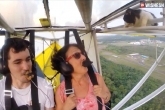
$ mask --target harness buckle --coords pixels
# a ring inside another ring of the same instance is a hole
[[[74,89],[65,89],[65,94],[73,94],[74,93]]]
[[[10,96],[12,99],[12,91],[10,90],[4,90],[4,96]]]

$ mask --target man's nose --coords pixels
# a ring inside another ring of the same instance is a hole
[[[25,61],[24,61],[22,65],[23,69],[25,70],[29,70],[29,63]]]

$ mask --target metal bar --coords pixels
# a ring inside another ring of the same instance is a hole
[[[75,2],[78,8],[84,23],[87,30],[90,30],[91,28],[91,20],[92,10],[92,6],[93,0],[75,0]]]
[[[60,38],[48,38],[35,35],[35,39],[41,39],[53,41],[56,40],[64,39],[64,36]],[[19,37],[23,37],[25,33],[20,32],[22,33],[18,32],[16,32],[16,36]],[[81,32],[77,32],[80,34],[84,33],[82,30]],[[70,35],[68,36],[70,37],[75,36],[72,34]],[[28,36],[27,35],[27,37],[28,37]],[[80,35],[80,37],[81,37],[81,36]]]
[[[131,98],[144,83],[148,78],[157,66],[159,62],[160,62],[163,57],[165,53],[165,47],[164,49],[161,53],[157,60],[157,62],[156,60],[152,66],[144,76],[138,83],[125,97],[113,108],[111,109],[114,110],[118,110]]]
[[[157,18],[155,19],[149,20],[148,24],[149,23],[154,23],[163,22],[163,18]]]
[[[43,71],[42,69],[43,73],[45,69],[45,59],[44,54],[45,56],[44,47],[44,40],[42,38],[43,42],[43,49],[42,53],[43,59]]]
[[[35,57],[35,31],[33,30],[30,31],[30,36],[29,40],[31,44],[30,47],[31,50],[34,57]]]
[[[69,28],[31,28],[19,29],[15,29],[16,32],[20,32],[28,30],[35,30],[35,32],[39,32],[43,31],[41,32],[46,31],[65,31],[69,29],[73,29],[73,28],[78,30],[79,31],[85,31],[83,32],[87,31],[86,28],[79,28],[69,27],[71,28],[67,27]]]
[[[140,7],[140,4],[139,4],[141,0],[135,0],[127,4],[122,7],[111,13],[107,16],[101,19],[93,24],[92,27],[98,26],[104,24],[104,23],[114,19],[118,17],[123,15],[125,12],[125,10],[131,7],[131,8],[135,9]],[[114,17],[113,18],[113,19],[110,18]],[[134,6],[135,5],[137,6]],[[133,6],[135,7],[132,7]]]
[[[14,33],[14,29],[8,25],[6,21],[4,19],[2,15],[0,13],[0,22],[1,26],[7,30],[8,32],[13,33]]]
[[[148,35],[163,35],[164,36],[165,35],[165,31],[161,30],[163,31],[155,30],[142,30],[138,31],[110,31],[106,33],[109,34],[107,33],[114,34],[122,34],[126,35],[129,34],[127,35],[131,34],[135,34]],[[99,33],[105,33],[103,32],[96,32]]]
[[[143,27],[136,27],[122,28],[112,28],[105,30],[99,32],[108,32],[121,31],[139,31],[152,30],[157,30],[161,31],[159,30],[164,31],[165,30],[165,26],[147,26]]]
[[[164,35],[165,33],[165,32],[163,29],[162,31],[156,30],[136,30],[138,31],[134,30],[136,31],[110,31],[106,33],[117,34],[131,34],[135,33],[133,34],[137,33],[149,35]],[[103,32],[97,32],[100,33],[105,33]]]
[[[163,8],[163,26],[165,26],[165,8]]]
[[[148,23],[154,23],[163,22],[163,18],[158,18],[150,20],[149,19]],[[120,26],[113,27],[110,29],[122,28],[125,26],[123,25],[118,25]]]
[[[10,33],[6,31],[5,32],[5,37],[6,39],[10,38]]]
[[[49,8],[48,0],[43,0],[43,2],[45,10],[46,15],[48,20],[50,24],[51,27],[51,23],[49,11],[50,11]]]
[[[5,35],[5,32],[7,31],[0,31],[0,35]]]
[[[35,35],[35,39],[41,39],[50,40],[54,40],[54,38],[49,38],[38,36]],[[16,32],[16,36],[18,37],[22,37],[21,38],[25,35],[22,33]],[[25,37],[28,38],[28,37],[29,36]]]
[[[51,26],[52,29],[53,28],[86,28],[83,26]],[[50,28],[50,27],[46,26],[44,27],[38,26],[40,27],[18,27],[14,29],[21,29],[34,28]]]
[[[165,84],[163,85],[153,92],[144,98],[130,106],[124,109],[125,110],[133,110],[139,107],[152,99],[165,90]]]
[[[98,50],[97,41],[96,36],[96,32],[97,31],[93,30],[91,38],[92,36],[93,38],[94,45],[95,49],[95,52],[97,63],[98,72],[102,75],[102,71],[101,67],[100,58]]]

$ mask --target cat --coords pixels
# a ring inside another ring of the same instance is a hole
[[[144,10],[138,9],[134,9],[128,8],[125,13],[123,19],[125,22],[124,28],[125,27],[135,27],[150,26],[158,26],[158,23],[154,23],[150,24],[147,22],[152,19],[156,18],[154,14],[150,12]]]

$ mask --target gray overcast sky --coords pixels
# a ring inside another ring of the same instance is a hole
[[[0,13],[5,19],[12,27],[18,27],[37,26],[41,26],[40,21],[39,23],[39,18],[44,18],[46,17],[42,0],[5,0],[0,0]],[[67,26],[68,25],[75,26],[79,25],[80,26],[84,26],[81,16],[74,1],[75,0],[49,0],[50,14],[50,15],[53,25]],[[103,17],[114,11],[124,5],[130,2],[132,0],[93,0],[92,15],[92,24]],[[148,8],[147,10],[154,13],[157,16],[155,17],[160,17],[160,13],[161,9],[160,8],[158,9]],[[121,20],[120,22],[115,20],[111,22],[109,25],[113,26],[120,25],[124,23],[122,19]]]
[[[13,27],[41,26],[39,20],[39,18],[44,18],[46,17],[42,0],[5,0],[0,0],[0,12],[1,14],[9,24]],[[74,0],[49,0],[50,15],[53,25],[67,26],[68,25],[74,26],[78,25],[80,26],[84,26],[84,24],[82,21],[82,19]],[[114,11],[120,7],[131,1],[132,0],[93,0],[92,15],[92,24],[103,17]]]
[[[0,0],[0,13],[11,27],[24,27],[41,26],[39,20],[40,18],[44,18],[46,17],[43,4],[43,0]],[[53,25],[68,26],[66,25],[75,26],[84,26],[81,16],[74,1],[75,0],[49,0],[50,12],[50,14]],[[93,0],[92,17],[92,24],[98,20],[114,11],[124,5],[130,2],[132,0]],[[112,27],[125,24],[124,23],[121,16],[120,18],[114,20],[110,22],[109,21],[108,27]],[[149,9],[144,9],[151,12],[157,17],[162,17],[159,13],[163,10],[160,8],[147,8]],[[36,35],[39,35],[45,37],[51,37],[52,39],[52,35],[47,33],[36,33]],[[57,38],[61,37],[65,34],[63,33],[56,33],[55,36]],[[4,44],[2,43],[0,43],[0,44]]]

